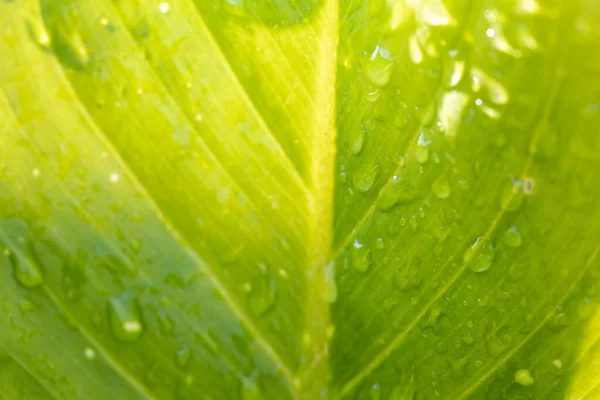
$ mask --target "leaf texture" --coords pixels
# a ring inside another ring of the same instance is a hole
[[[13,399],[393,399],[594,399],[600,397],[598,325],[600,222],[600,8],[595,1],[523,0],[6,0],[0,3],[0,364],[0,398]]]

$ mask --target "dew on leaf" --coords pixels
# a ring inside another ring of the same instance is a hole
[[[500,202],[501,207],[507,212],[511,212],[515,211],[519,209],[523,201],[525,195],[523,189],[523,182],[516,180],[512,180],[512,182],[506,185],[503,190],[501,195]]]
[[[521,369],[517,371],[516,371],[514,376],[515,382],[523,386],[529,386],[533,384],[534,383],[534,379],[531,375],[530,371],[526,369]]]
[[[393,59],[389,51],[380,46],[377,46],[369,58],[365,63],[364,68],[367,77],[374,85],[383,86],[389,82],[394,63]]]
[[[495,247],[481,236],[476,239],[476,240],[466,251],[463,256],[463,260],[466,266],[471,270],[475,272],[483,272],[488,270],[491,266],[494,260],[496,251]]]
[[[351,154],[356,155],[360,154],[363,148],[365,140],[365,133],[363,129],[359,128],[353,130],[350,135],[348,142],[349,150]]]
[[[25,288],[31,289],[41,285],[43,281],[43,274],[38,262],[31,257],[20,259],[12,252],[9,251],[8,257],[13,267],[13,275],[18,284]]]
[[[367,272],[370,267],[372,262],[372,258],[371,249],[364,245],[359,242],[358,238],[356,238],[353,243],[351,249],[352,261],[352,265],[357,272],[363,273]]]
[[[108,316],[112,332],[118,340],[126,342],[133,342],[139,339],[144,331],[144,327],[142,319],[142,314],[137,300],[132,293],[127,292],[118,297],[110,297],[108,303]]]
[[[510,228],[505,232],[504,239],[505,243],[510,247],[515,248],[520,247],[522,243],[522,238],[520,233],[517,227],[514,226]]]
[[[437,198],[441,199],[445,199],[451,196],[451,189],[448,180],[442,176],[434,181],[431,188],[433,193]]]
[[[191,358],[192,353],[190,348],[188,347],[190,346],[184,346],[175,352],[175,361],[178,367],[183,368],[185,368],[188,364]]]
[[[399,174],[391,177],[381,191],[377,205],[380,210],[386,211],[397,205],[404,205],[412,203],[417,199],[418,195],[416,188],[407,175],[403,174]]]
[[[376,163],[372,165],[368,165],[364,164],[361,168],[356,171],[353,177],[353,183],[355,188],[360,192],[365,193],[369,191],[373,186],[380,174],[380,165]]]
[[[369,389],[369,400],[381,400],[382,396],[382,392],[381,387],[378,383],[374,383]]]
[[[463,79],[465,74],[466,66],[466,62],[459,60],[453,60],[452,63],[451,69],[449,74],[448,81],[447,85],[451,88],[456,87]]]
[[[88,360],[94,359],[96,355],[95,351],[91,348],[90,347],[86,347],[84,350],[84,354],[85,358],[90,359]]]
[[[421,164],[426,163],[429,159],[429,149],[430,141],[426,139],[424,133],[421,133],[415,151],[415,157],[417,161]]]
[[[249,304],[252,314],[256,316],[261,316],[272,310],[276,303],[277,296],[275,284],[275,280],[268,275],[258,277],[252,286],[252,290],[249,299]]]

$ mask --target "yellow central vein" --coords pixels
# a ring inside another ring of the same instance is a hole
[[[305,324],[308,339],[304,344],[305,361],[297,378],[294,382],[302,399],[317,399],[329,386],[329,360],[330,318],[328,292],[325,270],[330,259],[332,244],[335,146],[336,132],[336,96],[337,54],[339,39],[339,0],[327,0],[319,19],[319,28],[322,33],[320,39],[315,43],[319,46],[319,73],[316,77],[316,85],[319,89],[315,95],[315,102],[321,106],[314,109],[315,126],[309,184],[310,188],[311,234],[308,253],[309,257],[306,271],[307,283],[307,294]]]

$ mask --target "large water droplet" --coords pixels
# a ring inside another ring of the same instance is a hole
[[[490,268],[494,260],[496,251],[495,247],[481,236],[479,236],[470,248],[464,253],[463,260],[466,266],[474,272],[484,272]]]
[[[522,245],[522,238],[520,233],[517,227],[513,226],[506,231],[504,238],[505,242],[509,247],[516,248]]]
[[[504,188],[500,199],[500,203],[503,209],[508,212],[512,212],[519,209],[523,201],[525,195],[523,190],[523,186],[522,182],[517,180],[513,180],[510,184],[507,184]]]
[[[407,174],[401,174],[392,176],[382,189],[377,205],[379,209],[386,211],[397,205],[405,204],[409,204],[415,201],[418,197],[418,192],[416,187]]]
[[[350,153],[354,155],[358,155],[362,150],[364,145],[365,139],[365,134],[363,128],[357,128],[351,132],[348,142],[349,149]]]
[[[523,386],[529,386],[533,384],[534,383],[534,379],[531,375],[530,371],[526,369],[521,369],[517,371],[516,372],[514,378],[517,383]]]
[[[389,82],[394,63],[390,52],[381,46],[377,46],[373,53],[371,55],[368,61],[366,61],[364,66],[365,74],[372,83],[379,86],[384,86]]]
[[[380,174],[380,165],[376,163],[372,165],[363,164],[356,172],[353,177],[353,183],[355,188],[360,192],[365,193],[369,191],[373,186]]]
[[[43,281],[43,273],[38,263],[33,254],[31,257],[24,258],[20,258],[9,249],[6,249],[5,253],[8,257],[13,267],[13,274],[18,284],[26,288],[30,289],[41,285]],[[33,248],[30,242],[28,247],[33,253]]]
[[[136,298],[132,293],[126,291],[122,296],[109,298],[108,305],[108,313],[111,330],[117,339],[126,342],[133,342],[140,338],[144,330],[141,311]]]
[[[434,195],[440,199],[445,199],[451,196],[451,189],[448,180],[444,177],[442,176],[433,182],[432,187],[432,191]]]

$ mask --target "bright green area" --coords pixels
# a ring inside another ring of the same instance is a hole
[[[0,399],[170,400],[347,399],[365,400],[494,399],[600,399],[600,2],[589,0],[0,0]]]

